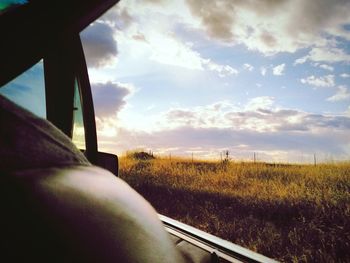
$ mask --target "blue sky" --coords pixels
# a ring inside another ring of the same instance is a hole
[[[35,114],[41,117],[46,118],[45,84],[44,77],[43,61],[42,60],[9,83],[4,86],[0,88],[0,93],[11,100],[25,108],[28,109]]]
[[[129,149],[142,148],[163,155],[173,154],[189,156],[193,153],[199,158],[218,158],[223,150],[230,150],[232,158],[240,160],[251,159],[255,151],[262,161],[312,162],[314,152],[322,160],[349,160],[350,151],[350,2],[318,0],[251,1],[229,0],[214,1],[184,0],[174,1],[158,0],[146,1],[126,0],[121,2],[81,34],[88,63],[96,106],[109,109],[97,115],[97,120],[101,149],[121,153]],[[109,99],[100,99],[102,91]]]

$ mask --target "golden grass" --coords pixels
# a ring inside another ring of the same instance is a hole
[[[120,173],[121,177],[148,199],[159,212],[254,250],[271,257],[288,262],[345,262],[350,260],[350,225],[349,221],[350,211],[350,162],[328,164],[310,165],[271,164],[263,163],[222,163],[206,161],[195,161],[178,158],[142,161],[127,157],[120,159]]]

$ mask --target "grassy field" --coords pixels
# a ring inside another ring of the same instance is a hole
[[[226,163],[203,161],[195,161],[176,158],[168,159],[140,160],[130,156],[120,158],[120,176],[147,199],[156,208],[158,212],[270,257],[286,262],[350,262],[350,163],[322,164],[316,166],[310,165],[298,165],[232,162]]]

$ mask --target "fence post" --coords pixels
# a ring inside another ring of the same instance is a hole
[[[316,153],[314,153],[314,166],[318,165],[317,164],[316,157]]]

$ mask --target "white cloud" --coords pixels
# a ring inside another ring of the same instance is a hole
[[[284,75],[285,66],[284,62],[283,64],[281,64],[273,68],[273,74],[276,75],[281,76],[279,75]]]
[[[340,86],[337,88],[337,92],[332,96],[328,98],[327,97],[327,101],[335,102],[339,101],[348,100],[350,99],[350,95],[349,90],[345,87],[347,86]]]
[[[334,71],[334,67],[324,64],[322,64],[318,66],[321,68],[329,71]]]
[[[203,59],[202,62],[205,68],[211,71],[214,71],[218,73],[219,77],[226,77],[230,75],[236,75],[238,74],[238,70],[228,65],[223,65],[217,64],[209,60],[210,59],[206,60]]]
[[[305,78],[301,79],[301,83],[306,84],[308,84],[317,87],[331,87],[335,86],[334,75],[329,75],[318,77],[312,75]]]
[[[308,58],[309,57],[305,56],[304,57],[296,59],[294,63],[292,64],[295,65],[302,64],[306,62]]]
[[[345,51],[341,49],[334,47],[314,47],[310,52],[308,59],[312,60],[313,61],[317,61],[322,62],[320,61],[337,62],[349,62],[350,60],[350,54],[345,53]]]
[[[350,117],[350,105],[345,112],[345,116],[346,115]]]
[[[262,76],[265,76],[267,72],[267,68],[265,67],[261,67],[260,70]]]
[[[199,53],[192,50],[190,45],[187,45],[178,40],[173,36],[162,33],[154,33],[149,34],[147,38],[152,54],[150,58],[152,60],[154,60],[162,64],[177,66],[189,69],[203,70],[202,64],[203,62]]]
[[[243,63],[243,68],[249,71],[253,71],[254,69],[255,68],[251,65],[247,63],[245,63],[244,65]]]
[[[311,61],[320,62],[327,62],[331,63],[340,62],[350,62],[350,54],[345,53],[345,51],[339,48],[338,48],[328,45],[325,46],[312,48],[308,55],[305,56],[296,60],[294,64],[302,64],[309,60]]]
[[[349,78],[350,76],[350,74],[344,73],[340,74],[340,77],[345,78]]]
[[[149,43],[150,49],[152,53],[150,59],[154,60],[162,64],[172,65],[194,70],[206,70],[213,71],[218,73],[219,77],[226,77],[230,75],[237,75],[239,71],[229,65],[218,64],[208,59],[203,58],[198,52],[192,50],[191,44],[185,44],[178,40],[173,36],[168,35],[152,33],[147,39]],[[158,35],[154,38],[151,36]]]
[[[274,98],[272,97],[266,96],[262,96],[260,97],[256,97],[249,100],[245,108],[245,110],[251,110],[266,109],[270,109],[274,103]]]

